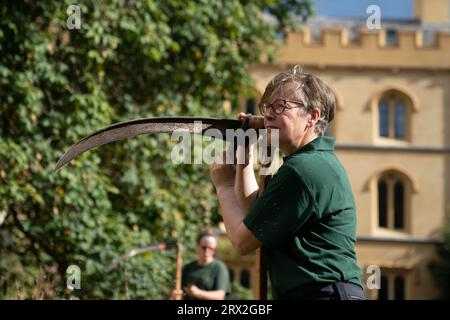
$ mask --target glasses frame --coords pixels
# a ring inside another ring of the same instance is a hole
[[[217,248],[208,247],[210,246],[201,245],[200,248],[202,251],[210,250],[211,251],[215,251],[216,249]]]
[[[287,109],[292,109],[302,107],[306,107],[306,105],[301,102],[292,100],[284,99],[277,99],[271,103],[267,105],[266,103],[262,104],[258,104],[259,112],[260,110],[261,115],[265,115],[269,109],[273,109],[271,110],[277,115],[281,115]],[[274,104],[275,103],[279,101],[283,101],[283,107],[281,112],[277,112],[276,109],[273,108]],[[286,106],[287,102],[299,104],[299,106],[292,107]]]

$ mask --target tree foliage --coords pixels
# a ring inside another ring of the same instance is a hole
[[[235,100],[251,82],[247,71],[250,64],[257,62],[262,53],[273,47],[277,29],[288,25],[293,12],[312,13],[309,1],[232,0],[228,1],[209,0],[193,1],[178,0],[150,1],[115,0],[105,1],[78,1],[81,12],[81,29],[69,30],[67,26],[69,1],[26,1],[4,3],[0,11],[0,297],[38,297],[33,293],[43,280],[51,287],[48,293],[44,290],[44,298],[77,296],[81,298],[166,298],[174,283],[175,253],[170,251],[151,252],[136,257],[112,270],[108,269],[113,260],[133,248],[173,239],[192,245],[198,226],[214,224],[219,220],[212,186],[208,178],[208,167],[199,165],[175,165],[170,160],[170,148],[174,143],[166,136],[142,137],[108,145],[86,154],[55,173],[52,168],[65,149],[84,136],[114,122],[150,116],[197,115],[223,117],[223,100]],[[66,268],[71,265],[79,265],[81,272],[81,289],[70,293],[66,288]],[[278,24],[271,23],[264,17],[267,12],[275,13]]]
[[[447,214],[446,219],[442,232],[442,243],[439,244],[437,250],[438,258],[430,263],[429,267],[433,275],[437,285],[440,289],[442,299],[450,299],[450,214]]]

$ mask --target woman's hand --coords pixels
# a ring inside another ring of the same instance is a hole
[[[184,288],[185,291],[188,296],[199,299],[203,298],[203,294],[202,296],[203,290],[199,289],[196,285],[191,285],[189,286]]]
[[[230,148],[228,150],[223,152],[223,154],[219,155],[215,160],[211,168],[210,174],[212,181],[215,186],[216,190],[226,187],[234,187],[235,184],[236,168],[234,164],[234,150]]]
[[[184,294],[183,290],[176,290],[176,289],[171,292],[171,296],[170,299],[173,300],[181,300]]]
[[[244,148],[240,146],[237,148],[236,155],[236,159],[237,165],[241,167],[245,167],[251,162],[252,158],[251,152],[253,144],[257,141],[257,134],[251,138],[248,144]],[[241,121],[245,121],[246,119],[250,119],[255,116],[251,114],[246,114],[241,112],[237,115],[237,119]]]

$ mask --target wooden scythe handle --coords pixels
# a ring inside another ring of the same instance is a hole
[[[267,272],[267,266],[265,262],[265,252],[263,247],[259,247],[256,252],[255,270],[256,276],[256,284],[255,288],[256,292],[256,300],[267,300],[268,285]],[[270,180],[271,176],[261,176],[260,191],[262,193],[265,187]]]

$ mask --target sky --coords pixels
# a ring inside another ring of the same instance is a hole
[[[380,8],[381,18],[390,19],[412,19],[414,10],[413,5],[414,0],[313,0],[317,16],[327,16],[351,18],[364,18],[370,15],[366,12],[369,5],[378,5]]]

